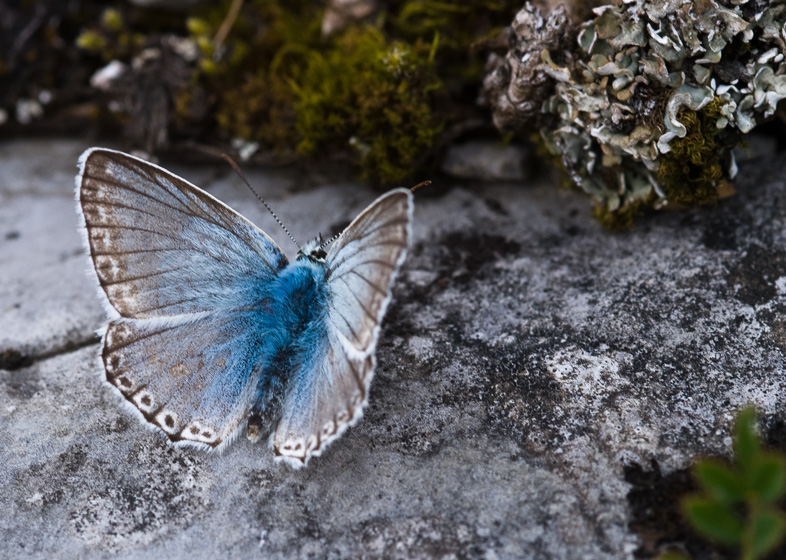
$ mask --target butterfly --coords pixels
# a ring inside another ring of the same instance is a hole
[[[175,443],[219,450],[235,439],[245,425],[251,441],[267,436],[277,458],[299,469],[362,417],[375,367],[375,349],[395,278],[406,255],[411,234],[413,203],[409,189],[395,189],[381,196],[349,224],[326,253],[320,239],[305,244],[291,263],[270,236],[211,195],[161,167],[122,152],[93,147],[80,156],[75,195],[86,251],[91,259],[108,320],[102,335],[102,352],[106,381],[151,425]]]

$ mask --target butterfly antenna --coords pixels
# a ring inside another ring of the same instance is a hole
[[[337,239],[343,232],[343,231],[335,235],[328,240],[320,244],[320,249],[323,249]],[[430,185],[433,181],[426,180],[410,188],[410,191],[413,192],[417,189]]]
[[[325,241],[321,243],[319,248],[322,249],[329,245],[339,237],[343,233],[343,229],[342,232],[339,233],[335,235],[326,241]]]
[[[278,224],[299,249],[303,249],[291,234],[287,228],[277,216],[273,210],[251,185],[242,172],[239,167],[231,157],[226,154],[222,154],[221,158],[228,162],[248,188],[257,198],[271,214]]]
[[[429,185],[433,182],[429,180],[426,180],[410,188],[410,191],[413,192],[418,189]]]

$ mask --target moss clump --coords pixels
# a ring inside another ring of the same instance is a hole
[[[488,33],[507,24],[518,6],[509,2],[489,1],[470,6],[428,0],[389,2],[373,24],[355,24],[327,40],[320,35],[322,10],[311,3],[295,4],[263,0],[244,7],[225,44],[222,67],[216,67],[215,53],[205,39],[213,36],[227,10],[227,2],[190,28],[203,53],[200,79],[216,97],[216,123],[222,135],[258,142],[263,149],[314,157],[344,155],[357,164],[362,175],[382,185],[399,184],[417,172],[419,167],[433,155],[440,133],[459,113],[455,99],[466,97],[468,107],[474,103],[482,72],[482,57],[471,51],[471,44],[479,39],[478,31]]]
[[[82,26],[82,33],[77,42],[82,51],[127,64],[124,83],[108,92],[122,109],[109,116],[118,120],[136,110],[144,113],[147,90],[157,77],[167,97],[157,105],[168,105],[155,120],[159,148],[178,138],[224,144],[237,139],[258,144],[260,151],[300,157],[342,156],[355,164],[364,176],[381,185],[399,184],[422,171],[423,163],[434,162],[443,129],[483,117],[475,106],[486,54],[472,47],[509,24],[520,3],[506,0],[488,0],[467,4],[430,0],[396,0],[380,3],[377,11],[360,23],[356,21],[326,38],[321,33],[325,4],[299,0],[247,0],[240,6],[233,0],[197,5],[188,15],[127,7],[103,10]],[[185,69],[186,80],[165,71],[156,73],[147,66],[145,80],[139,80],[140,59],[158,58],[163,69],[176,58],[179,69]],[[142,101],[129,106],[125,84],[141,84],[135,94]]]
[[[121,12],[112,8],[108,8],[103,11],[100,21],[82,31],[76,40],[76,46],[87,52],[101,57],[104,62],[116,59],[124,60],[128,59],[140,51],[145,41],[145,36],[141,33],[134,31],[128,23]]]
[[[219,135],[227,139],[238,138],[259,143],[261,149],[282,154],[293,153],[299,139],[295,126],[296,119],[293,106],[295,97],[291,86],[307,64],[308,54],[319,47],[321,7],[308,2],[281,3],[272,1],[258,0],[246,3],[223,44],[216,46],[213,40],[227,13],[230,3],[226,1],[202,14],[201,18],[191,18],[188,22],[189,35],[197,44],[200,54],[195,81],[207,90],[207,97],[213,100],[215,120]]]
[[[222,93],[220,105],[215,116],[218,127],[232,138],[239,138],[256,142],[264,149],[270,150],[280,155],[292,153],[299,137],[293,124],[295,119],[292,106],[292,92],[289,84],[278,76],[272,76],[264,71],[259,71],[233,88]]]
[[[301,2],[283,3],[261,0],[245,2],[235,22],[221,44],[216,44],[215,39],[230,9],[231,0],[225,0],[212,7],[206,7],[186,21],[189,38],[197,44],[199,54],[191,87],[183,89],[178,96],[181,106],[187,109],[183,118],[188,118],[188,101],[196,88],[203,88],[206,98],[210,100],[216,136],[226,141],[237,138],[259,144],[261,150],[274,152],[280,155],[292,153],[298,140],[294,125],[293,96],[289,82],[299,71],[302,65],[300,58],[286,55],[306,51],[316,46],[319,40],[318,7],[309,8]]]
[[[320,36],[321,9],[274,2],[255,2],[242,12],[223,46],[223,65],[215,63],[216,52],[209,40],[221,23],[221,10],[189,23],[190,34],[200,48],[199,80],[216,98],[216,123],[222,135],[259,143],[262,149],[310,157],[346,154],[358,165],[364,176],[384,185],[399,183],[410,175],[435,143],[442,122],[435,115],[432,93],[441,86],[434,73],[432,44],[388,40],[379,28],[372,26],[353,26],[334,38],[324,39]]]
[[[465,97],[472,103],[476,100],[486,60],[485,53],[477,47],[497,35],[505,27],[509,25],[512,18],[521,7],[521,2],[493,0],[484,0],[472,2],[452,2],[437,0],[412,0],[401,2],[391,2],[387,27],[389,34],[410,42],[439,35],[439,50],[435,67],[441,79],[453,97]]]
[[[335,47],[324,54],[312,52],[307,66],[298,83],[293,85],[296,98],[297,129],[301,139],[297,150],[304,155],[326,154],[349,148],[357,153],[364,175],[386,184],[396,184],[408,179],[434,143],[442,125],[432,109],[431,95],[442,86],[433,71],[433,58],[436,47],[436,40],[431,46],[417,40],[412,46],[399,42],[388,42],[379,30],[372,27],[353,28],[342,36]]]
[[[622,232],[631,230],[633,226],[635,218],[651,210],[653,197],[642,199],[632,199],[616,210],[609,210],[605,204],[594,205],[592,209],[592,215],[604,228],[612,232]]]
[[[716,138],[721,130],[715,125],[722,116],[721,109],[724,103],[717,97],[698,112],[684,111],[679,114],[679,121],[688,129],[684,138],[675,138],[669,143],[670,151],[662,155],[657,180],[664,190],[670,203],[685,206],[716,203],[726,167],[720,159],[726,151]]]

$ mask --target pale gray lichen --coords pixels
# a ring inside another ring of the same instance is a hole
[[[547,148],[560,158],[572,181],[590,195],[596,206],[607,213],[638,207],[661,207],[671,202],[688,204],[712,201],[725,178],[733,178],[735,168],[731,150],[740,136],[774,114],[779,101],[786,96],[786,6],[783,1],[737,0],[618,0],[613,4],[594,9],[595,17],[572,32],[564,10],[555,9],[547,20],[528,3],[517,15],[510,29],[510,49],[506,56],[491,55],[482,97],[493,107],[495,124],[502,130],[518,130],[527,125],[537,128]],[[685,186],[670,184],[687,180],[664,165],[674,147],[693,138],[689,126],[702,127],[696,149],[712,148],[700,157],[682,145],[678,154],[690,153],[693,166],[717,165],[724,172],[703,174],[696,186],[699,196],[685,196]],[[704,118],[685,118],[690,113]]]
[[[484,83],[485,102],[493,105],[495,125],[501,129],[514,129],[536,118],[546,97],[552,93],[554,80],[551,68],[543,64],[542,53],[559,52],[571,56],[571,33],[566,32],[570,26],[566,8],[562,5],[555,8],[547,19],[541,17],[540,11],[528,5],[518,13],[510,28],[506,30],[511,47],[505,57],[492,54],[487,65],[488,71]]]

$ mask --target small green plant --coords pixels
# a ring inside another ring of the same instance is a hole
[[[690,557],[682,551],[669,551],[658,556],[658,560],[690,560]]]
[[[782,454],[763,450],[756,428],[756,413],[754,408],[750,407],[740,411],[735,422],[733,443],[734,463],[730,465],[723,461],[709,458],[698,461],[694,468],[694,474],[701,488],[701,492],[687,497],[682,501],[683,510],[691,526],[705,538],[722,545],[739,547],[741,560],[750,560],[763,558],[780,544],[786,534],[786,515],[775,505],[786,493],[786,460]]]
[[[127,59],[141,50],[144,44],[145,38],[142,33],[134,31],[118,10],[111,8],[106,8],[103,13],[99,22],[95,22],[88,28],[83,30],[76,40],[77,47],[93,55],[99,56],[106,62],[116,58],[121,59]]]

